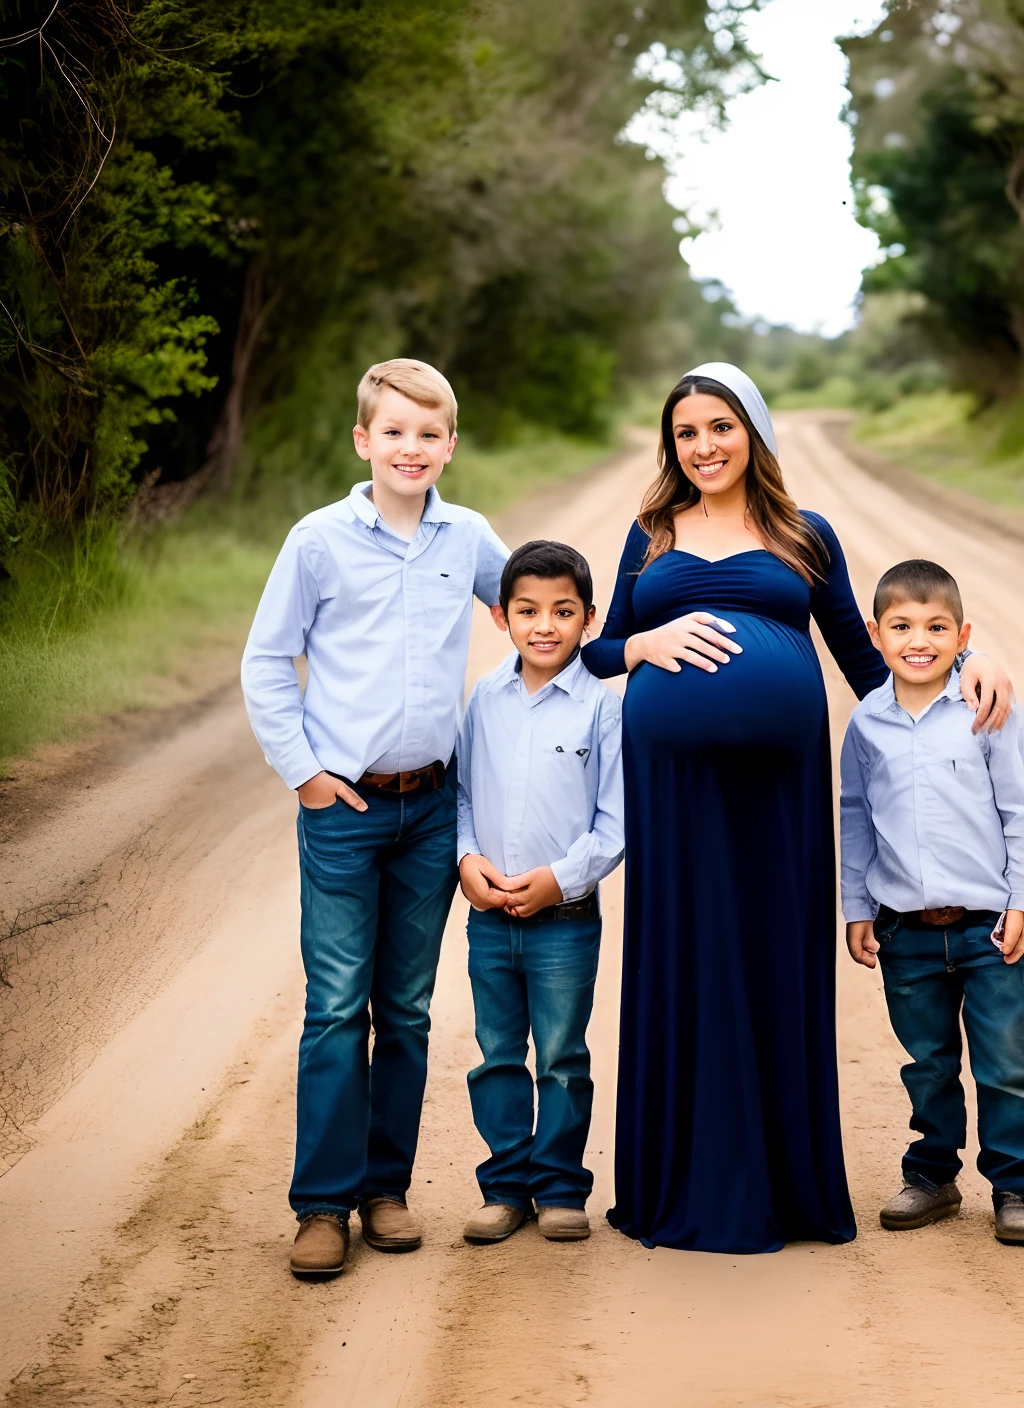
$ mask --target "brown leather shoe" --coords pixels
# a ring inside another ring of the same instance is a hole
[[[917,1229],[946,1218],[959,1215],[962,1197],[956,1183],[946,1183],[933,1192],[918,1186],[907,1183],[880,1211],[879,1217],[882,1228],[895,1231]]]
[[[300,1224],[292,1247],[290,1267],[292,1274],[299,1278],[331,1278],[341,1273],[349,1247],[349,1233],[347,1222],[335,1215],[320,1214],[304,1219]]]
[[[476,1243],[493,1243],[505,1240],[527,1221],[529,1214],[521,1208],[500,1203],[491,1203],[483,1206],[468,1219],[464,1228],[463,1235],[465,1240]]]
[[[416,1249],[421,1245],[422,1235],[421,1225],[404,1203],[392,1198],[377,1197],[360,1204],[359,1209],[363,1239],[376,1250],[391,1252],[404,1252]]]
[[[544,1205],[538,1209],[538,1224],[540,1232],[547,1240],[558,1241],[568,1241],[583,1240],[589,1238],[591,1231],[588,1214],[582,1209]]]

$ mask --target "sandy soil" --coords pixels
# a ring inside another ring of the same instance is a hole
[[[350,1265],[337,1283],[300,1286],[287,1273],[293,1084],[303,980],[297,957],[293,801],[262,762],[232,688],[148,747],[113,748],[48,791],[37,813],[23,795],[4,841],[0,885],[0,1069],[0,1325],[0,1379],[9,1405],[271,1404],[278,1408],[428,1408],[650,1404],[658,1408],[895,1408],[1019,1402],[1024,1374],[1024,1255],[994,1243],[986,1189],[972,1168],[963,1175],[964,1215],[940,1227],[897,1236],[878,1229],[876,1207],[896,1186],[907,1112],[878,978],[840,959],[840,1050],[848,1160],[861,1236],[847,1248],[795,1245],[774,1256],[742,1258],[645,1250],[609,1230],[600,1215],[610,1202],[622,878],[605,885],[606,938],[592,1036],[598,1097],[589,1160],[597,1175],[590,1243],[549,1246],[532,1225],[500,1248],[469,1248],[458,1232],[476,1197],[472,1170],[482,1151],[470,1119],[464,1073],[475,1060],[461,899],[451,914],[435,1001],[432,1063],[413,1198],[429,1229],[423,1250],[409,1257],[380,1257],[355,1240]],[[959,577],[980,648],[990,648],[1024,681],[1024,551],[1005,536],[962,522],[924,499],[911,502],[867,475],[828,440],[813,414],[779,416],[783,464],[798,502],[824,512],[840,533],[862,604],[882,569],[908,554],[938,557]],[[649,446],[572,490],[533,501],[501,525],[509,541],[548,535],[572,540],[594,563],[599,600],[607,601],[621,542],[651,468]],[[500,659],[505,643],[480,611],[470,661],[474,677]],[[834,730],[840,733],[853,697],[826,660]]]

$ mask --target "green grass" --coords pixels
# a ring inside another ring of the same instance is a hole
[[[94,560],[90,577],[74,576],[75,545],[48,553],[46,563],[21,562],[17,592],[0,621],[0,763],[29,754],[40,743],[65,741],[80,736],[105,715],[180,702],[198,692],[195,682],[218,654],[240,646],[274,552],[210,524],[184,524],[123,542],[115,529],[107,529],[99,563]]]
[[[826,409],[848,408],[858,404],[859,387],[854,377],[843,375],[833,375],[813,389],[783,391],[773,396],[770,401],[771,410],[807,409],[814,408]]]
[[[73,541],[23,547],[12,565],[13,580],[0,591],[0,771],[43,744],[77,739],[110,714],[184,702],[233,673],[255,607],[278,548],[292,523],[311,509],[343,496],[368,469],[352,455],[350,461],[317,478],[279,477],[243,480],[230,500],[198,502],[175,523],[133,534],[116,525],[84,527]],[[498,513],[531,491],[586,468],[610,453],[611,445],[526,430],[515,445],[493,450],[461,442],[438,487],[446,497],[488,513]]]
[[[1024,510],[1024,420],[1021,403],[978,409],[972,397],[943,390],[924,395],[906,397],[887,409],[867,415],[856,423],[853,434],[858,441],[880,455],[941,484],[975,496],[998,506]]]

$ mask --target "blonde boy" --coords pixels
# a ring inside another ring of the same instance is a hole
[[[299,1052],[297,1146],[290,1201],[300,1223],[290,1261],[294,1275],[319,1278],[340,1273],[347,1253],[349,1212],[358,1207],[364,1240],[382,1252],[419,1247],[422,1229],[406,1205],[417,1140],[427,1062],[428,1016],[442,933],[456,884],[456,779],[453,758],[468,650],[472,597],[494,606],[507,550],[478,513],[443,502],[434,486],[456,447],[457,400],[444,376],[423,362],[398,359],[372,366],[359,383],[354,444],[372,473],[343,500],[307,515],[291,532],[271,573],[245,651],[241,676],[250,722],[269,762],[299,797],[298,834],[301,883],[301,945],[307,980],[306,1016]],[[303,695],[292,660],[305,654],[309,681]],[[374,1033],[372,1064],[367,1053],[371,1025]]]

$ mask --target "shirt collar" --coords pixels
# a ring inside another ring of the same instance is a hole
[[[948,698],[956,702],[960,702],[963,697],[961,688],[960,675],[959,671],[954,667],[950,673],[950,677],[944,690],[938,698]]]
[[[885,683],[876,690],[873,698],[867,708],[872,715],[881,715],[896,705],[893,677],[890,671]]]
[[[896,699],[892,673],[890,673],[886,681],[876,692],[876,696],[867,710],[876,717],[894,708],[900,708]],[[927,707],[919,718],[936,704],[939,700],[947,698],[955,702],[961,701],[962,697],[959,673],[955,667],[951,671],[949,679],[944,689]]]
[[[372,481],[360,481],[352,487],[348,500],[357,518],[369,527],[374,528],[379,522],[385,527],[379,513],[370,496]],[[452,522],[452,515],[448,505],[440,497],[434,485],[427,492],[421,522]]]
[[[589,675],[583,664],[579,648],[559,674],[546,684],[538,694],[551,687],[558,688],[578,702],[584,698]],[[495,683],[500,687],[518,683],[521,679],[521,658],[517,652],[513,652],[503,663]]]

